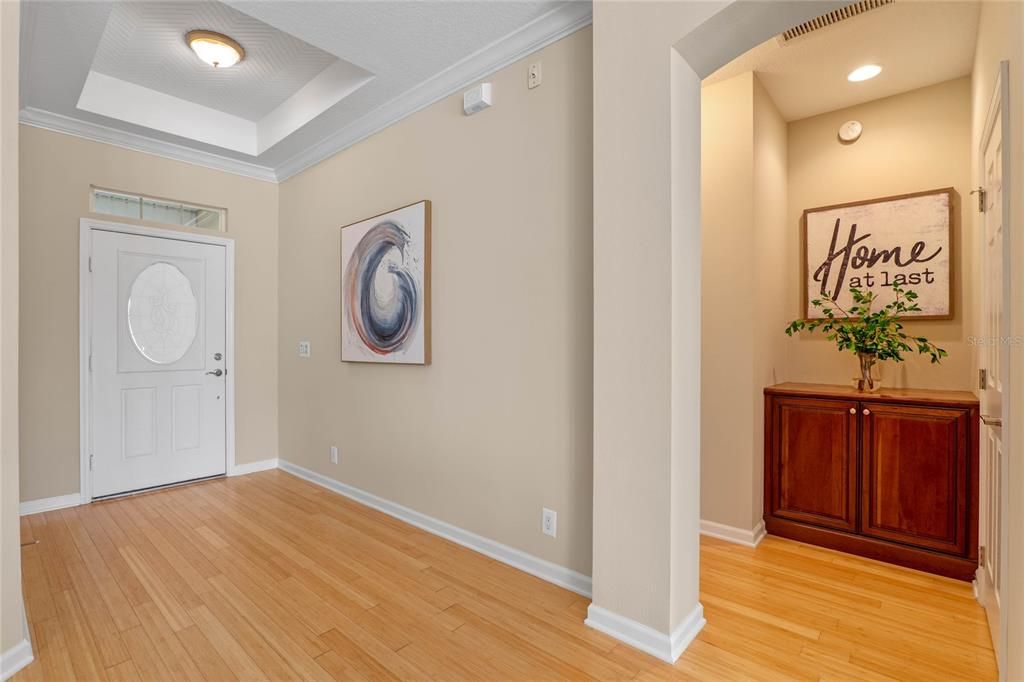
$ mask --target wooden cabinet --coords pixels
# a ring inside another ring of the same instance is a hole
[[[765,389],[765,525],[770,533],[964,580],[973,580],[977,561],[978,403],[969,392],[902,390],[861,393],[841,386],[782,384]]]

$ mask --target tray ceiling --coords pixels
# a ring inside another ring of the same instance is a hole
[[[590,2],[515,1],[511,2],[308,2],[287,0],[176,2],[23,0],[22,80],[22,122],[272,180],[284,179],[430,103],[462,89],[507,64],[590,23]],[[184,33],[197,27],[227,34],[246,47],[246,60],[231,68],[217,71],[198,60],[184,42]]]
[[[92,70],[113,77],[162,92],[253,121],[260,119],[291,96],[301,87],[338,58],[219,2],[120,2],[112,8],[92,63]],[[208,29],[231,36],[245,47],[248,57],[236,67],[217,70],[200,61],[185,42],[183,35],[190,28]]]

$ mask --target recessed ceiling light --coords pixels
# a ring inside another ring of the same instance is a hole
[[[204,30],[192,30],[186,36],[186,42],[201,60],[216,68],[228,68],[240,62],[245,56],[245,52],[240,44],[228,36],[215,32]]]
[[[848,74],[847,79],[851,82],[858,82],[871,79],[877,76],[882,70],[881,66],[873,64],[869,64],[858,67]]]

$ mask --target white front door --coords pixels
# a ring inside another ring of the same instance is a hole
[[[92,498],[222,474],[226,471],[225,347],[226,331],[226,251],[225,246],[91,229],[90,365]]]
[[[1002,425],[1009,417],[1004,393],[1008,385],[1009,320],[1005,302],[1009,295],[1010,266],[1003,184],[1007,144],[1003,128],[1008,100],[1005,95],[1005,69],[999,78],[981,147],[983,203],[983,225],[981,251],[982,317],[985,338],[979,358],[983,377],[981,396],[982,421],[980,450],[979,567],[977,576],[979,599],[986,611],[997,659],[1003,660],[1004,644],[1001,635],[1003,614],[1001,604],[1006,578],[1006,540],[1008,504],[1007,455],[1002,435]]]

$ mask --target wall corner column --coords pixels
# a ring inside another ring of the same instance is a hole
[[[594,9],[594,524],[593,599],[586,623],[660,659],[673,662],[704,625],[699,597],[700,311],[700,79],[671,45],[716,8],[675,3],[596,3]]]
[[[4,680],[34,660],[25,616],[21,579],[19,503],[20,499],[19,469],[18,386],[19,358],[19,235],[18,176],[19,152],[18,147],[20,6],[17,0],[0,1],[0,680]]]

